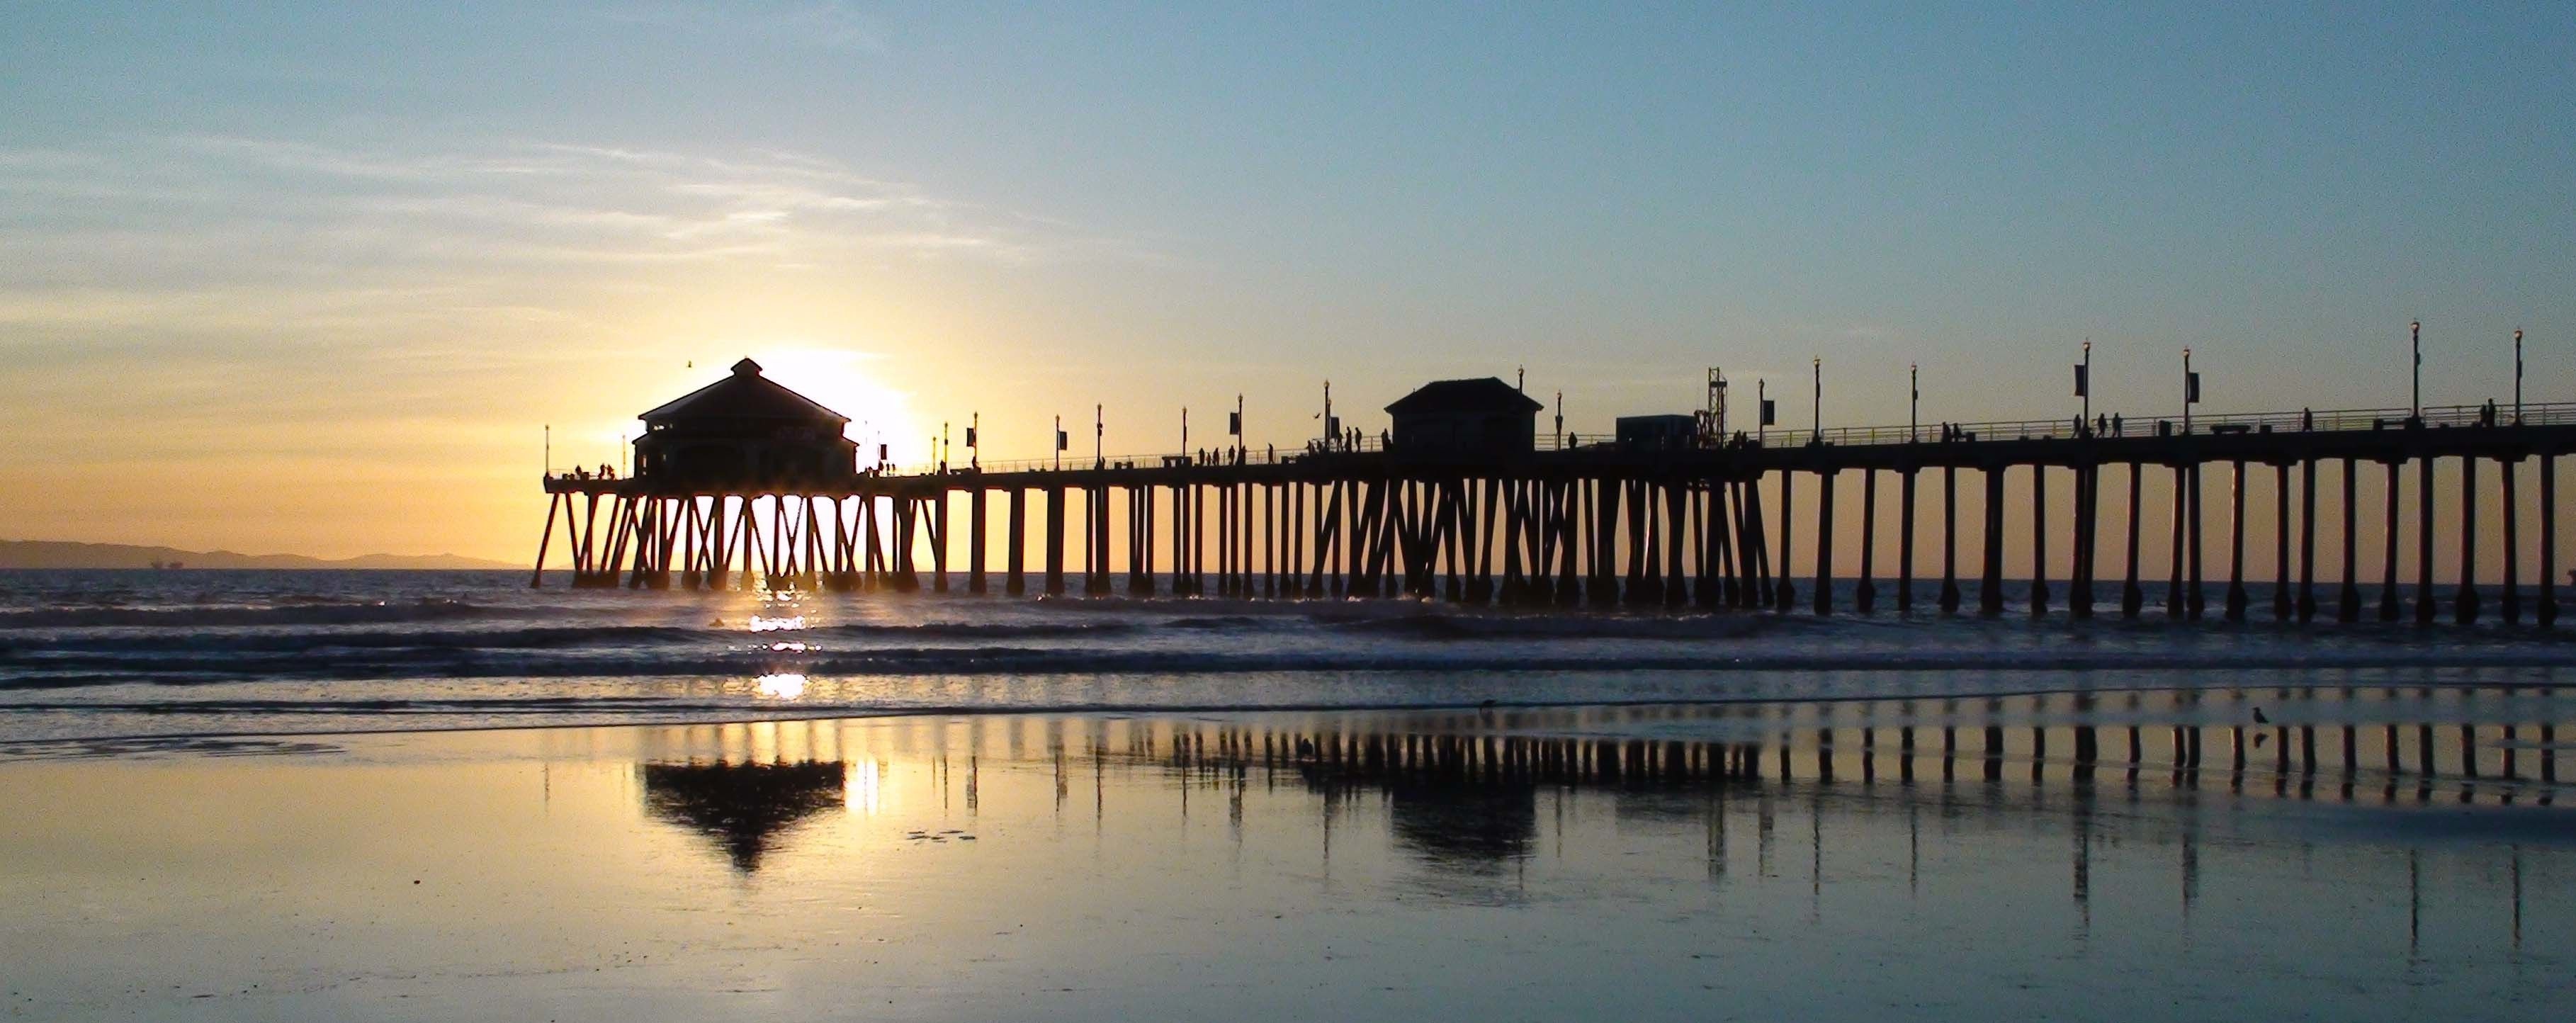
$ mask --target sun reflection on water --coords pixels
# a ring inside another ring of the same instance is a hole
[[[844,804],[846,808],[873,815],[881,809],[883,763],[872,760],[863,760],[851,766],[844,776]]]
[[[805,675],[797,673],[780,673],[760,676],[755,681],[755,694],[762,698],[794,701],[802,697],[808,683]]]

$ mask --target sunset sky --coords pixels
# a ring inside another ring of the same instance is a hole
[[[1826,424],[1903,422],[1906,363],[1922,362],[1925,420],[2071,415],[2067,365],[2093,339],[2098,411],[2171,413],[2184,345],[2208,379],[2208,412],[2405,405],[2407,320],[2426,323],[2428,403],[2510,398],[2511,330],[2527,328],[2532,401],[2576,396],[2576,25],[2566,4],[1847,4],[1794,16],[1765,5],[1010,5],[681,2],[186,5],[32,0],[0,9],[0,387],[10,412],[0,473],[0,536],[326,554],[447,552],[524,561],[543,515],[541,436],[552,424],[556,465],[612,461],[634,414],[718,376],[744,354],[915,458],[928,435],[981,411],[990,457],[1040,456],[1054,413],[1085,424],[1105,404],[1113,453],[1172,450],[1185,403],[1207,440],[1242,391],[1255,444],[1306,438],[1325,378],[1356,425],[1425,378],[1527,372],[1533,392],[1564,391],[1573,427],[1696,405],[1705,366],[1786,386],[1783,419],[1804,424],[1809,358],[1826,360]]]

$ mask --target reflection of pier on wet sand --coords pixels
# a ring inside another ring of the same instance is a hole
[[[761,857],[802,820],[840,803],[846,768],[837,762],[649,763],[640,770],[647,806],[656,816],[704,833],[722,847],[737,870],[747,873],[757,870]]]
[[[1827,1018],[2037,1019],[2099,1004],[2103,1015],[2558,1018],[2576,934],[2576,819],[2560,790],[2562,698],[2540,688],[2348,688],[2058,693],[1950,699],[1133,716],[976,715],[344,736],[322,751],[7,762],[0,817],[54,822],[46,843],[0,843],[0,883],[13,879],[10,987],[27,1018],[162,1017],[202,1010],[237,1018],[325,1018],[345,1004],[415,1004],[437,1018],[575,1017],[607,995],[642,1017],[829,1016],[863,1004],[900,1016],[1155,1019],[1243,990],[1243,1019],[1374,1018],[1391,1013],[1679,1018],[1720,1006],[1796,1004]]]
[[[1006,716],[878,720],[873,725],[946,751],[962,731],[985,760],[1044,763],[1063,773],[1084,765],[1158,768],[1194,777],[1292,776],[1335,785],[1470,781],[1601,787],[2014,780],[2040,786],[2221,787],[2231,792],[2361,799],[2554,804],[2565,751],[2554,693],[2547,689],[2360,685],[2310,689],[2135,691],[1845,701],[1244,713],[1196,718],[1097,719]],[[802,729],[837,738],[842,723],[676,726],[653,751],[651,772],[675,772],[666,760],[785,763],[843,755],[834,738],[778,739]],[[774,737],[746,751],[746,728]],[[1007,750],[984,750],[990,735],[1008,736]]]
[[[2139,708],[2098,707],[2101,698],[2047,697],[1856,702],[1832,707],[1855,724],[1802,720],[1803,703],[1623,709],[1658,731],[1714,730],[1743,738],[1644,738],[1550,734],[1581,721],[1582,711],[1502,711],[1326,720],[1310,731],[1219,724],[1174,732],[1160,754],[1169,767],[1182,771],[1291,770],[1309,778],[1394,784],[1439,780],[1624,787],[1761,782],[2002,781],[2010,772],[2035,785],[2155,784],[2314,797],[2320,784],[2347,802],[2375,789],[2380,799],[2454,797],[2460,802],[2553,804],[2562,750],[2554,723],[2503,724],[2456,720],[2321,721],[2305,715],[2358,708],[2415,709],[2428,691],[2339,692],[2347,702],[2283,693],[2260,722],[2138,721]],[[2077,721],[2040,721],[2055,701]],[[2159,701],[2187,707],[2172,694],[2155,694]]]
[[[1323,797],[1326,809],[1358,798],[1383,798],[1396,841],[1444,868],[1485,866],[1527,853],[1546,793],[1604,792],[1616,799],[1702,803],[1875,793],[1901,803],[2055,810],[2087,821],[2097,805],[2272,798],[2365,807],[2555,807],[2564,752],[2554,697],[2544,690],[2355,686],[2349,688],[2069,693],[1914,700],[1244,714],[1190,720],[1000,717],[684,726],[647,756],[697,761],[699,767],[647,766],[647,773],[744,771],[746,765],[828,762],[835,780],[817,790],[837,794],[842,757],[855,759],[850,776],[873,788],[896,760],[924,757],[944,806],[975,813],[980,780],[994,772],[1051,774],[1056,814],[1066,813],[1085,786],[1101,813],[1111,779],[1164,778],[1185,813],[1193,792],[1217,794],[1240,816],[1247,791],[1304,790]],[[765,804],[724,813],[697,804],[692,819],[656,812],[742,845],[703,821],[785,819]],[[2560,825],[2555,809],[2537,820],[2576,839],[2576,817]],[[699,785],[693,792],[765,791],[762,786]],[[735,865],[754,870],[757,852]]]
[[[844,801],[854,815],[875,816],[877,792],[908,786],[902,826],[937,826],[910,813],[988,832],[987,846],[1010,847],[1009,824],[1052,819],[1125,841],[1188,834],[1194,806],[1215,806],[1238,856],[1313,843],[1317,876],[1367,871],[1391,852],[1404,888],[1439,902],[1518,905],[1617,848],[1665,864],[1684,854],[1712,884],[1803,875],[1811,919],[1830,901],[1866,898],[1896,868],[1906,885],[1987,885],[2002,877],[2063,879],[2079,926],[2089,930],[2095,899],[2177,898],[2185,927],[2210,883],[2232,904],[2285,848],[2346,864],[2357,899],[2405,912],[2407,955],[2422,941],[2446,941],[2461,907],[2426,907],[2464,886],[2495,886],[2512,949],[2522,948],[2526,869],[2551,877],[2576,839],[2576,819],[2557,807],[2562,754],[2555,697],[2543,690],[2355,686],[2347,688],[2067,693],[1928,700],[1230,714],[1193,719],[1012,716],[760,723],[669,728],[645,755],[667,762],[849,765]],[[2061,851],[2033,858],[2035,834],[2063,834]],[[2141,856],[2160,849],[2173,858],[2141,875]],[[1620,840],[1601,848],[1604,807]],[[1647,835],[1697,835],[1685,850]],[[755,805],[734,817],[776,816]]]

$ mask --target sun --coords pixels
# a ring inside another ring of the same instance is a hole
[[[860,445],[860,464],[874,465],[879,445],[885,445],[893,462],[910,465],[924,461],[937,426],[924,424],[911,408],[910,395],[890,385],[871,368],[882,356],[876,352],[816,345],[744,345],[744,354],[760,363],[767,378],[798,392],[852,420],[846,434]],[[962,446],[962,434],[955,441]]]

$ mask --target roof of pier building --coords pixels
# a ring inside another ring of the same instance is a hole
[[[766,420],[846,426],[849,418],[763,376],[761,365],[746,357],[733,365],[727,377],[639,415],[648,424],[687,421],[728,420]]]
[[[1432,381],[1384,408],[1386,412],[1395,415],[1513,412],[1535,413],[1545,407],[1521,391],[1495,377]]]

